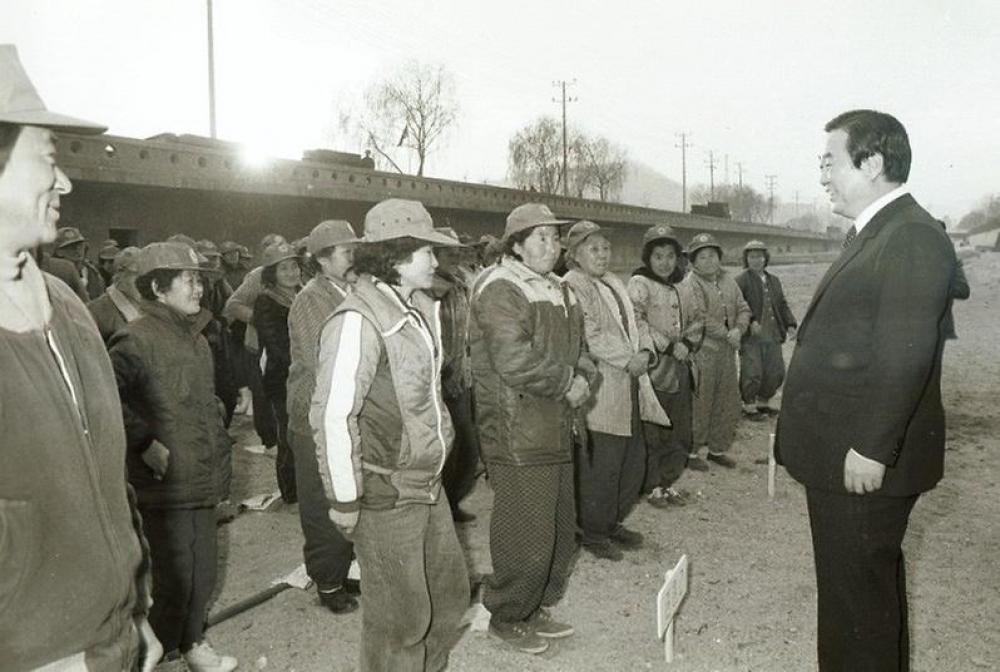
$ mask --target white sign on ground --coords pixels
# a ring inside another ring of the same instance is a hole
[[[775,495],[776,461],[774,448],[775,444],[775,434],[770,432],[769,437],[768,468],[767,490],[769,499],[773,499]]]
[[[665,660],[670,664],[673,660],[674,636],[674,618],[687,593],[688,587],[688,558],[685,553],[678,561],[674,568],[665,573],[665,581],[657,595],[657,629],[658,637],[664,640]]]

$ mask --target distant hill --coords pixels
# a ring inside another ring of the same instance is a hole
[[[629,161],[627,176],[622,191],[620,201],[626,204],[676,211],[681,211],[683,201],[681,184],[671,179],[654,169],[640,162]]]

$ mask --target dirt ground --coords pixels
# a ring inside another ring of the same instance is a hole
[[[772,423],[742,422],[732,454],[740,464],[736,470],[686,473],[678,485],[695,496],[687,507],[662,511],[641,502],[627,523],[647,536],[647,544],[620,563],[599,562],[586,554],[578,555],[569,590],[554,614],[575,626],[577,635],[554,643],[546,654],[535,657],[508,651],[482,631],[468,630],[452,654],[450,669],[460,671],[498,670],[597,671],[643,670],[772,672],[815,670],[815,586],[804,490],[779,469],[776,498],[767,499],[765,466],[755,461],[766,457]],[[909,578],[914,672],[1000,670],[1000,568],[1000,487],[996,462],[1000,445],[1000,360],[995,349],[1000,319],[1000,254],[986,254],[966,261],[973,297],[954,306],[959,339],[946,347],[943,386],[948,419],[949,449],[944,482],[917,502],[905,544]],[[209,630],[216,649],[239,656],[241,670],[349,671],[357,668],[361,613],[337,617],[319,607],[314,592],[292,589]],[[223,582],[215,611],[257,592],[301,564],[301,539],[295,507],[279,503],[266,512],[243,514],[223,529]],[[676,622],[676,658],[669,666],[655,632],[655,596],[665,573],[683,553],[690,558],[690,589]],[[488,526],[492,497],[488,484],[482,480],[464,506],[479,517],[459,530],[472,573],[489,573]],[[236,450],[234,500],[274,490],[273,459]],[[796,315],[800,318],[826,265],[799,265],[777,267]],[[257,442],[244,417],[234,427],[243,444]]]

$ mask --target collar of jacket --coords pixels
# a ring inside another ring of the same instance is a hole
[[[718,282],[726,273],[725,269],[720,266],[716,272],[712,274],[706,274],[701,272],[692,265],[692,274],[702,280],[710,282]]]
[[[174,325],[179,329],[188,333],[193,336],[199,334],[212,319],[212,314],[203,308],[196,314],[192,316],[186,316],[160,301],[143,300],[141,307],[142,312],[152,316],[168,324]]]
[[[543,281],[551,283],[558,287],[564,284],[564,280],[550,271],[544,274],[539,273],[533,270],[521,261],[509,256],[504,256],[499,264],[507,269],[520,279],[527,282],[536,282]]]
[[[644,277],[645,278],[668,287],[674,287],[676,283],[670,282],[655,273],[646,266],[641,266],[633,271],[632,276]]]

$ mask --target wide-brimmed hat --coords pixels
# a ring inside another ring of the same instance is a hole
[[[206,258],[213,257],[218,257],[222,255],[214,242],[210,240],[205,239],[197,241],[195,246],[196,252]]]
[[[409,237],[439,246],[459,246],[458,241],[434,230],[432,218],[422,203],[413,200],[399,199],[387,199],[377,204],[369,210],[365,217],[363,242],[378,242]]]
[[[602,228],[594,222],[587,220],[580,220],[571,227],[566,235],[565,246],[568,254],[572,254],[578,246],[584,242],[588,237],[595,233],[601,232]]]
[[[77,227],[62,227],[57,230],[56,238],[54,242],[54,248],[59,249],[71,245],[88,242]]]
[[[240,251],[241,247],[239,244],[234,241],[230,240],[226,240],[221,243],[219,247],[219,252],[223,255],[233,251],[238,252]]]
[[[141,249],[136,262],[136,271],[140,276],[156,270],[202,271],[198,256],[193,248],[182,242],[154,242]]]
[[[269,246],[263,252],[261,258],[261,266],[266,268],[272,266],[289,259],[297,259],[299,256],[295,247],[286,242]]]
[[[525,230],[537,227],[550,225],[555,226],[569,224],[572,220],[558,219],[547,205],[540,203],[527,203],[513,209],[507,217],[502,239],[507,240],[510,236]]]
[[[707,247],[714,247],[717,251],[721,260],[723,253],[722,247],[711,233],[700,233],[693,237],[689,244],[687,252],[689,258],[693,260],[698,251]]]
[[[353,244],[362,242],[355,233],[351,224],[345,220],[325,220],[316,225],[312,230],[306,240],[306,248],[309,254],[314,255],[325,249],[339,245]]]
[[[104,245],[100,250],[98,254],[98,259],[103,261],[108,260],[113,260],[120,251],[117,245]]]
[[[15,46],[10,44],[0,45],[0,122],[47,128],[60,132],[64,131],[82,134],[99,134],[107,130],[106,126],[49,111],[35,89],[21,63]]]
[[[137,262],[141,251],[138,247],[130,246],[119,251],[114,259],[112,269],[115,274],[125,271],[137,272],[138,268]]]

